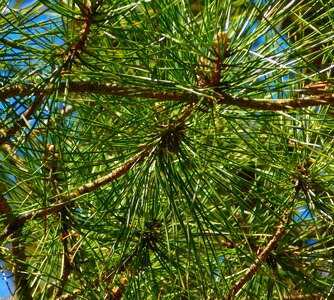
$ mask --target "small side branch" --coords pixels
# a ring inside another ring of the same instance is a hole
[[[334,95],[324,94],[323,97],[314,97],[311,95],[303,98],[282,100],[251,100],[240,98],[236,98],[228,94],[224,93],[219,95],[219,99],[217,103],[224,104],[236,105],[243,108],[260,110],[281,111],[309,107],[313,106],[326,105],[334,105]]]
[[[140,162],[151,153],[152,149],[148,149],[134,156],[127,161],[120,167],[116,169],[112,172],[109,174],[105,176],[95,180],[80,187],[75,191],[71,193],[67,199],[66,198],[67,201],[82,195],[86,194],[95,190],[115,180],[123,175],[129,171],[132,167]]]
[[[16,231],[21,229],[27,221],[43,218],[52,213],[60,212],[64,207],[70,204],[76,198],[91,192],[112,182],[128,172],[131,168],[140,163],[156,149],[153,147],[146,147],[145,149],[130,158],[119,167],[107,175],[85,184],[79,187],[68,195],[66,196],[60,194],[56,197],[60,199],[52,205],[41,210],[29,212],[11,218],[10,223],[9,221],[7,231],[0,236],[0,240],[3,240]],[[177,118],[176,122],[179,127],[194,110],[194,106],[190,104],[184,109],[179,118]],[[53,152],[53,145],[49,145],[48,150]],[[175,123],[171,126],[175,129]],[[170,130],[170,128],[166,128],[166,132]]]
[[[35,112],[42,102],[43,98],[43,96],[41,95],[37,95],[35,99],[29,108],[22,114],[17,122],[7,131],[2,130],[2,135],[0,138],[0,146],[6,143],[10,140],[10,138],[14,136],[19,129],[25,125],[25,124],[31,117]],[[27,94],[31,94],[31,91]]]
[[[289,218],[287,214],[283,219],[275,234],[264,249],[260,254],[257,259],[253,262],[244,275],[239,281],[235,283],[230,294],[228,299],[234,299],[236,295],[242,288],[255,274],[258,269],[262,264],[264,261],[265,263],[268,258],[268,257],[273,250],[277,247],[279,241],[285,233],[285,227],[288,222],[289,222]]]
[[[105,176],[83,185],[71,193],[67,196],[62,197],[60,201],[47,208],[39,210],[36,212],[28,212],[12,218],[9,222],[7,231],[0,236],[0,240],[3,240],[15,232],[21,229],[27,221],[42,218],[51,213],[58,212],[76,198],[80,196],[96,190],[101,187],[112,182],[120,177],[129,171],[133,167],[144,160],[153,150],[151,149],[147,149],[135,155],[126,161],[125,160],[124,164]]]
[[[79,7],[83,18],[82,24],[80,24],[83,28],[82,32],[79,37],[72,45],[72,46],[66,54],[66,57],[64,63],[63,69],[65,70],[70,69],[71,64],[76,57],[80,57],[80,51],[83,51],[85,49],[87,41],[91,31],[91,26],[94,21],[94,17],[96,12],[100,4],[97,0],[93,8],[91,2],[92,1],[88,0],[85,4],[78,2]]]

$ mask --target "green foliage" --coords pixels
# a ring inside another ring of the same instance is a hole
[[[24,299],[231,299],[292,299],[297,296],[330,299],[333,295],[334,206],[333,121],[333,43],[334,1],[253,1],[128,1],[96,0],[36,1],[16,9],[1,1],[0,34],[0,194],[2,234],[1,258],[12,271],[16,286],[16,297]],[[277,103],[283,103],[282,109],[275,108]],[[305,206],[308,214],[299,213]]]

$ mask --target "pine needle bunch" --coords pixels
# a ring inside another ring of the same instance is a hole
[[[21,299],[331,299],[333,295],[333,193],[333,41],[334,1],[307,0],[243,1],[173,1],[82,0],[50,1],[35,0],[27,3],[2,1],[0,22],[0,176],[1,250],[2,268],[10,269],[15,285],[14,297]]]

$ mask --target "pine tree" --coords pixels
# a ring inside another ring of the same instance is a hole
[[[320,0],[232,1],[206,0],[200,1],[148,0],[144,1],[80,0],[51,1],[36,0],[10,7],[8,1],[1,1],[0,34],[0,168],[1,258],[15,280],[15,299],[329,299],[333,298],[334,202],[333,106],[334,102],[333,59],[334,2]]]

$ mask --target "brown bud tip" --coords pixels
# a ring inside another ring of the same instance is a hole
[[[54,152],[55,150],[55,145],[51,144],[47,144],[47,150],[51,152]]]
[[[123,277],[120,278],[120,280],[121,284],[126,285],[128,282],[127,278],[123,276]]]
[[[228,52],[228,49],[230,45],[230,40],[227,36],[227,32],[218,32],[214,37],[213,43],[215,55],[220,56],[226,56]]]

